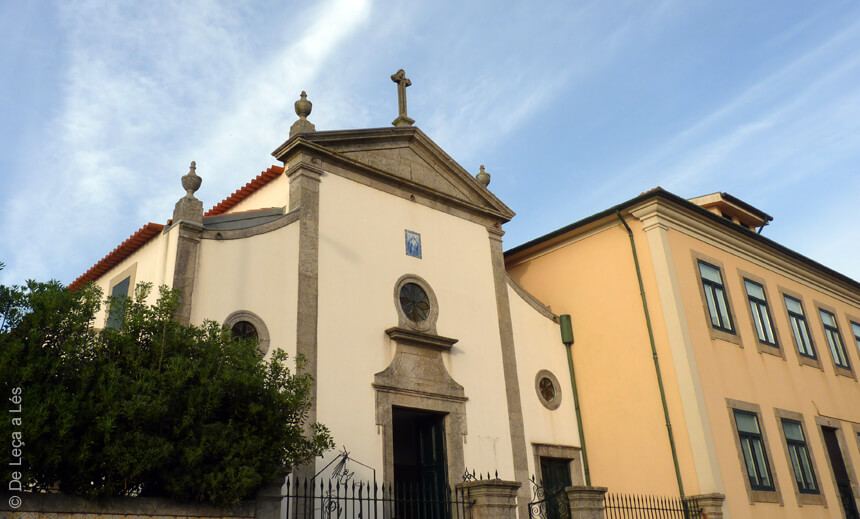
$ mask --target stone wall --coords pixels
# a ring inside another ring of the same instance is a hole
[[[262,516],[258,513],[258,503],[254,501],[244,502],[234,507],[223,509],[204,504],[184,503],[162,498],[135,498],[131,497],[115,498],[103,502],[89,501],[77,497],[55,494],[0,494],[0,519],[204,519],[249,519]]]

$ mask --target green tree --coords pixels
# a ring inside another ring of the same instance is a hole
[[[7,438],[19,430],[23,441],[22,481],[29,490],[57,489],[65,493],[95,498],[123,495],[162,496],[228,505],[250,497],[264,484],[284,475],[290,467],[306,462],[334,446],[328,430],[320,424],[306,424],[313,379],[302,370],[303,358],[297,358],[295,372],[286,367],[287,355],[278,349],[266,363],[251,341],[233,340],[228,330],[209,320],[201,326],[182,326],[172,319],[180,294],[163,286],[154,306],[146,303],[152,285],[138,284],[133,298],[106,301],[123,316],[121,328],[94,330],[92,324],[101,307],[102,293],[92,284],[72,293],[56,282],[41,283],[30,281],[23,287],[0,287],[0,386],[7,402],[16,387],[21,389],[20,427],[4,417],[0,422],[0,437]],[[0,449],[0,467],[16,462],[9,448]]]

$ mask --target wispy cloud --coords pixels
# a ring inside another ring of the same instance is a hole
[[[860,65],[860,56],[850,51],[860,45],[860,22],[853,24],[749,87],[648,154],[638,160],[599,188],[600,192],[609,192],[638,175],[647,174],[660,184],[680,190],[701,188],[718,179],[725,184],[727,178],[746,179],[767,176],[766,182],[784,182],[785,175],[769,175],[790,156],[805,153],[814,155],[817,161],[832,159],[840,150],[833,148],[831,134],[855,135],[860,125],[857,120],[844,117],[844,107],[860,96],[860,87],[853,80]],[[822,157],[821,146],[827,146],[830,153]],[[817,169],[807,169],[805,175],[815,174]]]
[[[147,220],[164,220],[181,194],[179,179],[190,160],[197,159],[204,181],[203,197],[208,197],[207,205],[271,163],[272,135],[286,135],[293,116],[291,106],[302,86],[313,82],[319,69],[365,21],[370,10],[370,0],[332,0],[304,10],[285,7],[263,15],[239,4],[204,2],[163,2],[140,4],[96,1],[62,5],[60,15],[68,49],[61,111],[48,138],[52,167],[40,169],[38,177],[13,196],[2,212],[4,234],[0,250],[8,269],[0,274],[4,282],[19,282],[22,278],[79,273]],[[68,264],[79,266],[69,273]]]

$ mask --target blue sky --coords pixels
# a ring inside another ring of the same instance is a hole
[[[506,249],[660,186],[686,198],[724,190],[775,216],[763,234],[855,279],[860,279],[860,231],[856,211],[860,190],[860,2],[569,1],[565,2],[388,2],[333,0],[317,2],[1,2],[0,17],[0,261],[6,263],[0,282],[56,278],[68,284],[147,221],[165,222],[182,192],[179,179],[194,159],[204,183],[197,195],[209,208],[274,162],[269,153],[287,138],[299,92],[305,89],[314,105],[310,119],[319,130],[388,126],[397,115],[396,88],[388,76],[403,67],[414,84],[408,89],[409,113],[417,125],[472,174],[482,163],[493,177],[489,188],[519,214],[506,227]]]

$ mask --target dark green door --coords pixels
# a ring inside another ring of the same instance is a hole
[[[841,505],[847,519],[860,519],[860,517],[853,494],[850,481],[836,433],[836,429],[828,427],[822,427],[822,431],[824,438],[830,464],[837,483],[837,493],[839,494]]]
[[[444,415],[412,409],[393,407],[394,467],[395,491],[398,498],[397,515],[396,519],[435,519],[447,517],[448,508],[445,503],[447,496],[447,476],[445,442]]]
[[[565,459],[541,457],[540,461],[546,512],[547,519],[564,519],[570,516],[569,511],[568,497],[564,489],[572,484],[569,465],[570,465],[570,460]]]

